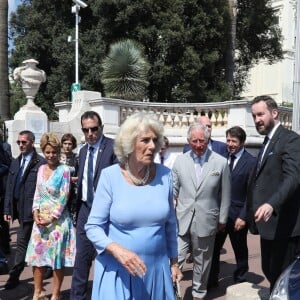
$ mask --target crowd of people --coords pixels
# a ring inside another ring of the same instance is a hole
[[[87,299],[90,269],[94,260],[94,274],[92,292],[92,300],[111,299],[174,300],[174,284],[183,278],[182,267],[188,257],[193,263],[193,277],[191,293],[193,300],[204,300],[208,290],[218,286],[220,267],[220,252],[228,235],[236,258],[236,268],[233,274],[234,283],[247,282],[248,262],[247,232],[260,235],[262,268],[272,291],[279,276],[300,252],[300,183],[298,177],[300,170],[300,136],[279,124],[277,103],[270,96],[258,96],[251,103],[252,116],[258,133],[266,137],[256,159],[245,149],[246,133],[240,126],[233,126],[226,131],[226,144],[211,138],[212,124],[208,116],[200,116],[197,122],[190,126],[187,133],[187,144],[179,155],[170,152],[168,138],[164,135],[163,126],[152,114],[136,113],[128,117],[120,127],[115,139],[108,138],[103,133],[104,126],[98,112],[86,111],[81,117],[81,128],[86,141],[77,155],[74,151],[78,145],[75,137],[69,133],[63,135],[60,140],[54,133],[45,133],[40,140],[40,148],[43,155],[39,155],[34,147],[35,137],[31,131],[25,130],[19,133],[17,142],[20,152],[19,156],[12,160],[0,143],[0,190],[2,218],[0,225],[0,267],[2,274],[6,272],[9,237],[5,233],[11,221],[18,220],[17,239],[14,261],[4,288],[10,290],[19,285],[21,273],[26,265],[32,267],[34,282],[33,300],[46,300],[42,280],[53,275],[53,289],[50,300],[59,300],[66,267],[73,267],[70,300]]]

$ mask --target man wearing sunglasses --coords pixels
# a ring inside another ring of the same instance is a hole
[[[9,171],[7,181],[6,191],[4,201],[4,219],[8,222],[18,219],[20,225],[17,231],[17,243],[14,264],[9,273],[9,278],[5,285],[5,289],[14,289],[19,283],[19,278],[25,266],[25,257],[28,244],[32,230],[33,223],[32,206],[36,184],[37,174],[38,168],[46,162],[42,156],[38,155],[34,147],[35,137],[31,131],[25,130],[19,133],[17,141],[20,151],[20,155],[12,161]]]
[[[102,121],[99,115],[93,111],[86,111],[81,117],[81,123],[82,131],[85,137],[86,143],[80,150],[79,155],[78,180],[78,207],[76,233],[76,255],[72,278],[71,295],[70,299],[76,300],[87,299],[87,292],[89,273],[92,262],[96,256],[96,251],[92,243],[87,239],[84,227],[88,218],[92,204],[94,195],[102,169],[118,162],[113,150],[113,140],[104,136]],[[101,199],[95,199],[95,201],[101,201]]]

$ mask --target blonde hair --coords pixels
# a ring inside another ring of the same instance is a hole
[[[129,156],[134,150],[135,141],[138,136],[151,130],[157,135],[158,140],[155,146],[155,153],[157,153],[161,147],[163,142],[163,133],[164,129],[162,123],[157,120],[153,114],[139,112],[129,116],[121,126],[116,136],[114,146],[114,151],[117,157],[121,164],[126,162]]]
[[[47,145],[49,145],[56,149],[60,154],[60,152],[61,144],[59,139],[56,134],[49,132],[43,134],[40,140],[40,147],[43,153]]]

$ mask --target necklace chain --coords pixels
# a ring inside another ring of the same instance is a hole
[[[125,163],[125,168],[130,178],[134,184],[139,186],[144,185],[145,185],[149,178],[150,172],[150,167],[148,164],[146,171],[145,176],[141,179],[136,178],[131,172],[129,166],[128,162]]]

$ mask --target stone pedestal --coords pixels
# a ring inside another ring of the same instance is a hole
[[[268,300],[269,298],[269,290],[266,288],[252,283],[246,282],[238,284],[236,284],[228,287],[226,291],[226,300]]]
[[[35,145],[38,150],[39,148],[39,144],[42,134],[48,131],[48,118],[46,114],[38,107],[33,103],[33,106],[28,106],[28,102],[26,106],[25,104],[14,116],[14,120],[6,121],[6,125],[8,130],[8,142],[13,146],[14,146],[18,137],[18,133],[24,130],[28,130],[32,131],[35,135]],[[16,157],[19,153],[18,147],[12,147],[13,156]]]

